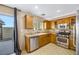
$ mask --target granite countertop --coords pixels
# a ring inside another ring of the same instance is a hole
[[[41,35],[50,34],[57,34],[53,32],[50,33],[41,33],[29,34],[25,34],[26,37],[36,37]]]
[[[34,37],[47,34],[49,33],[37,33],[35,34],[27,34],[24,36],[29,37]]]
[[[56,32],[54,31],[46,31],[42,32],[31,32],[25,33],[25,36],[28,37],[34,37],[47,34],[56,34]]]

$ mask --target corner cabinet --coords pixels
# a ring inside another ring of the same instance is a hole
[[[50,43],[50,39],[48,38],[50,38],[48,34],[44,35],[39,36],[38,41],[39,43],[39,47],[41,47],[49,43]]]
[[[43,22],[43,29],[51,29],[51,21],[46,21],[48,20],[44,21]]]
[[[32,29],[33,27],[33,17],[31,16],[25,15],[25,29]]]
[[[49,36],[51,36],[51,43],[55,43],[56,45],[56,35],[57,34],[53,33]]]

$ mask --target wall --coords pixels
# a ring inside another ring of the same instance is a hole
[[[23,12],[18,11],[17,18],[17,20],[18,24],[17,22],[18,26],[18,36],[20,49],[23,50],[25,49],[25,43],[24,30],[24,19],[25,13]]]
[[[1,5],[0,6],[0,14],[3,14],[13,16],[14,14],[14,9]]]

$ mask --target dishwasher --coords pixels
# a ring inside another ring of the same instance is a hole
[[[38,40],[38,36],[33,36],[35,37],[31,37],[30,40],[30,51],[33,51],[37,49],[38,47],[39,49]]]

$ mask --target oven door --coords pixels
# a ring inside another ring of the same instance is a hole
[[[56,38],[57,45],[58,45],[65,48],[69,48],[69,39],[67,38],[57,37],[57,40]]]

